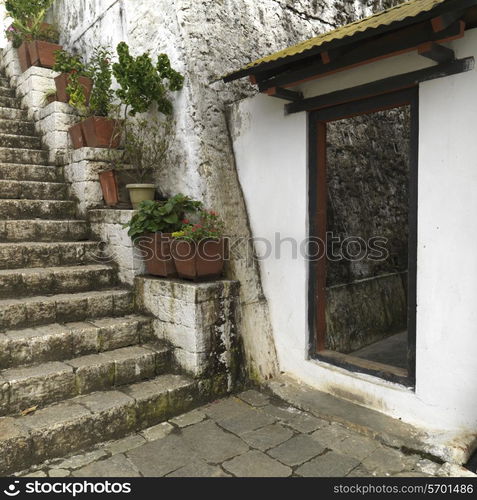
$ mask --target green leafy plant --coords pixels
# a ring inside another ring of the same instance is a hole
[[[55,65],[53,66],[53,70],[61,73],[68,73],[67,86],[66,90],[69,96],[69,104],[82,112],[86,112],[86,97],[83,86],[80,83],[79,78],[82,76],[89,76],[89,70],[85,64],[81,56],[76,54],[72,54],[64,50],[55,51]]]
[[[148,52],[134,58],[130,53],[128,45],[124,42],[120,42],[117,47],[118,62],[113,65],[113,73],[120,87],[116,92],[117,96],[126,107],[126,111],[132,116],[148,111],[151,105],[155,102],[160,112],[166,115],[171,115],[173,108],[172,103],[169,97],[169,91],[180,91],[183,87],[184,77],[172,68],[168,56],[164,54],[159,55],[155,65]]]
[[[199,215],[201,220],[197,223],[191,223],[187,220],[183,221],[184,225],[180,231],[173,232],[172,236],[175,238],[198,242],[205,240],[217,240],[223,237],[225,228],[225,226],[223,222],[215,211],[207,210],[202,210]]]
[[[141,203],[138,210],[124,227],[129,228],[128,234],[134,241],[143,234],[156,232],[169,233],[180,231],[184,225],[183,219],[186,214],[194,213],[202,208],[202,203],[182,194],[178,194],[170,198],[166,201],[145,201]]]
[[[105,117],[109,115],[112,108],[112,102],[114,94],[112,87],[111,52],[109,48],[97,47],[94,50],[88,66],[88,75],[93,81],[93,86],[90,99],[89,108],[89,113],[94,116]]]
[[[49,103],[51,98],[54,97],[56,98],[56,89],[49,89],[45,94],[44,99],[44,103],[45,105]]]
[[[54,0],[7,0],[5,4],[6,10],[8,15],[13,18],[13,22],[6,32],[7,39],[11,41],[14,47],[18,48],[23,41],[44,40],[44,41],[57,42],[59,37],[58,31],[53,27],[44,23],[47,10],[52,6]]]
[[[128,120],[124,125],[124,162],[130,164],[134,169],[135,180],[140,183],[144,182],[153,172],[159,173],[165,169],[166,165],[166,156],[173,138],[174,128],[174,120],[169,117],[164,120],[154,119],[138,119]]]
[[[82,57],[78,54],[74,54],[70,53],[65,50],[59,50],[55,52],[55,64],[52,69],[55,71],[62,73],[66,73],[75,72],[82,76],[87,76],[88,74],[85,64]]]

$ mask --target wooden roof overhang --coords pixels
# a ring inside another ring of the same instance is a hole
[[[474,66],[474,57],[456,59],[453,51],[439,44],[462,38],[466,30],[477,26],[477,0],[411,0],[411,1],[357,22],[258,60],[223,78],[226,83],[247,76],[258,86],[259,91],[291,102],[285,108],[287,113],[318,109],[369,96],[414,86],[423,81],[472,70]],[[385,79],[350,89],[305,99],[302,94],[289,88],[308,81],[393,56],[414,51],[424,57],[434,60],[437,64],[429,68]]]

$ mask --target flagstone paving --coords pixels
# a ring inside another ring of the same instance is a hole
[[[50,461],[19,475],[33,477],[280,477],[314,477],[457,476],[472,475],[468,470],[455,465],[438,463],[414,454],[408,454],[350,430],[337,423],[329,422],[254,390],[220,400],[120,440],[104,443],[88,453]]]

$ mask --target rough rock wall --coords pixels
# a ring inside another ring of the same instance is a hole
[[[163,194],[181,191],[203,199],[223,215],[230,235],[245,238],[251,237],[246,208],[236,173],[232,148],[227,126],[226,109],[230,103],[253,94],[255,90],[246,80],[225,86],[219,77],[255,59],[368,14],[371,10],[400,2],[384,0],[263,0],[259,2],[247,0],[81,0],[74,2],[57,0],[52,16],[59,26],[65,44],[75,47],[85,54],[98,44],[115,43],[121,39],[127,40],[135,54],[148,49],[154,55],[166,50],[175,66],[186,75],[186,85],[176,102],[177,135],[170,161],[171,167],[156,180]],[[228,266],[228,277],[241,281],[242,331],[250,375],[262,380],[276,374],[278,367],[267,304],[263,294],[258,267],[253,260],[234,258]]]

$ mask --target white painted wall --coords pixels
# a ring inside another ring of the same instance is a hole
[[[307,360],[307,265],[303,259],[293,260],[286,253],[281,259],[269,258],[260,263],[264,291],[270,307],[272,326],[280,363],[280,369],[309,384],[412,423],[460,435],[477,432],[477,226],[477,156],[475,152],[477,116],[477,75],[475,71],[425,83],[420,88],[419,216],[418,263],[417,371],[416,391],[366,375],[356,375],[325,363]],[[305,113],[284,117],[282,101],[260,95],[234,104],[230,119],[239,178],[244,194],[254,236],[273,240],[276,232],[302,240],[307,236],[307,129]],[[430,62],[412,53],[378,62],[311,82],[301,87],[306,96],[317,95],[429,66]],[[477,56],[477,30],[467,31],[464,39],[447,44],[455,49],[458,57]]]

